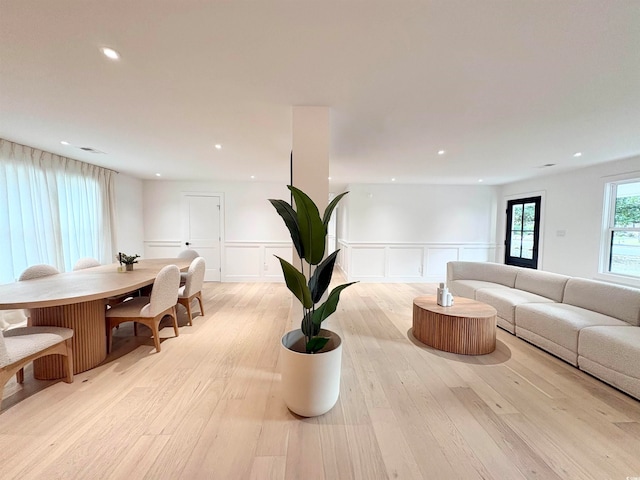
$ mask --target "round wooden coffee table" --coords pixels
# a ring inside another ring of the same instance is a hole
[[[469,355],[481,355],[493,352],[496,346],[496,309],[481,302],[461,297],[455,297],[453,307],[442,307],[437,304],[435,295],[416,297],[413,302],[413,334],[416,339],[423,343],[436,349],[454,353]]]

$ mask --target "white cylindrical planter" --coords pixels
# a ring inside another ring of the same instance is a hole
[[[321,330],[319,336],[330,337],[329,341],[322,351],[314,354],[304,353],[305,340],[301,330],[296,330],[286,333],[281,339],[281,370],[283,398],[288,408],[293,412],[304,417],[311,417],[321,415],[329,411],[336,403],[339,396],[341,369],[341,359],[342,349],[340,337],[335,333],[328,330]]]

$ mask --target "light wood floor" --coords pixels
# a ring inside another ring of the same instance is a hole
[[[413,297],[435,291],[435,285],[359,284],[343,291],[339,311],[326,323],[343,337],[343,373],[340,400],[331,412],[319,418],[303,419],[290,414],[281,400],[278,370],[279,338],[294,322],[289,293],[282,284],[207,284],[204,291],[206,316],[194,318],[194,327],[188,327],[182,307],[180,336],[174,339],[171,327],[162,328],[162,352],[156,354],[149,336],[134,338],[128,325],[116,332],[113,353],[102,367],[75,376],[74,384],[35,381],[28,371],[25,386],[8,383],[0,415],[0,478],[7,479],[319,479],[572,479],[622,479],[640,476],[640,403],[500,329],[496,353],[471,358],[441,352],[419,345],[410,336]]]

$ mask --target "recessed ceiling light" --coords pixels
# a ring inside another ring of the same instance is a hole
[[[394,182],[396,181],[396,178],[391,178],[391,181]]]
[[[255,176],[253,175],[250,176],[251,179],[255,179]]]
[[[582,156],[582,152],[575,152],[573,156],[577,158]]]
[[[478,182],[481,183],[483,182],[483,179],[478,179]]]
[[[66,141],[60,141],[61,144],[66,146],[70,145],[70,143]]]
[[[215,144],[214,147],[219,150],[222,149],[222,145],[220,144]]]
[[[328,180],[332,180],[332,177],[330,176],[329,175]]]
[[[162,175],[160,173],[156,173],[155,176],[159,177]]]
[[[119,60],[120,58],[120,54],[116,51],[115,50],[108,47],[103,47],[99,50],[108,58],[114,60]]]
[[[446,153],[445,150],[440,150],[436,153],[438,153],[438,155],[444,155]]]

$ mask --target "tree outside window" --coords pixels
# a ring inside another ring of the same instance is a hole
[[[612,192],[612,212],[609,223],[609,250],[608,273],[640,277],[640,180],[634,180],[629,182],[611,184]]]

